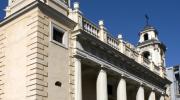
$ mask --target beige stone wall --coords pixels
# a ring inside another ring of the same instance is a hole
[[[25,7],[31,3],[35,1],[38,1],[36,0],[17,0],[15,1],[9,5],[8,10],[7,8],[6,13],[7,11],[6,16],[8,16],[12,14]],[[58,0],[40,0],[40,1],[45,3],[58,11],[65,15],[69,14],[68,13],[68,5],[64,4],[62,1]],[[45,1],[47,2],[44,2]]]
[[[58,45],[60,44],[55,43],[52,41],[51,40],[49,44],[48,59],[48,99],[51,100],[69,100],[70,95],[69,90],[70,86],[69,81],[69,48],[71,47],[67,46],[67,47],[63,45]],[[68,38],[70,33],[70,29],[58,22],[52,19],[51,18],[50,22],[58,27],[59,27],[66,31],[66,33],[65,33],[67,37],[64,41],[67,41],[65,42],[69,43],[69,38]],[[55,86],[55,83],[58,81],[62,83],[61,87]],[[51,30],[50,31],[50,35],[52,35]]]
[[[57,0],[51,1],[53,0],[47,0],[47,4],[51,7],[55,9],[63,14],[67,16],[68,14],[68,6],[62,2],[60,1],[62,0]],[[58,1],[60,2],[57,2]]]
[[[2,99],[7,100],[26,100],[24,99],[33,100],[38,98],[40,99],[38,100],[47,98],[47,73],[48,61],[47,63],[48,52],[47,50],[48,46],[49,22],[47,17],[41,14],[39,10],[35,9],[31,11],[11,22],[1,27],[0,31],[2,39],[1,44],[2,49],[1,50],[2,54],[1,61],[2,68],[1,72],[3,72],[2,77],[0,77],[2,85],[0,86],[1,90],[1,94],[3,94]]]
[[[3,96],[0,98],[7,100],[14,100],[12,99],[24,100],[26,97],[26,72],[27,74],[26,65],[26,60],[27,46],[26,48],[27,38],[26,40],[28,28],[27,27],[27,22],[29,21],[30,13],[26,13],[28,14],[24,15],[9,23],[0,28],[0,33],[2,33],[4,38],[2,38],[2,45],[4,48],[5,49],[1,49],[3,53],[3,56],[1,56],[5,59],[2,59],[3,65],[4,66],[2,71],[3,73],[3,77],[0,78],[1,79],[3,84],[3,88],[0,90],[3,92]]]
[[[5,78],[5,48],[6,42],[5,44],[6,39],[5,32],[3,29],[2,31],[0,27],[0,98],[1,100],[4,96],[4,94],[5,90],[4,92]]]
[[[55,23],[59,27],[64,28],[67,32],[67,44],[69,41],[69,34],[71,33],[70,29],[65,26],[42,13],[38,8],[36,8],[19,17],[7,24],[0,28],[0,98],[3,100],[69,100],[70,95],[69,72],[70,67],[69,66],[69,44],[68,47],[65,47],[58,45],[50,40],[51,32],[51,22]],[[63,84],[61,87],[55,86],[55,81],[59,81]]]

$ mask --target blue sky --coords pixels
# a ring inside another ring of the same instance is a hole
[[[180,64],[179,55],[180,57],[179,51],[180,53],[180,4],[180,0],[75,0],[81,3],[80,4],[81,10],[86,17],[96,23],[98,23],[98,20],[102,19],[105,21],[105,25],[108,29],[109,32],[116,36],[118,33],[122,33],[125,40],[126,40],[136,45],[139,39],[138,34],[139,32],[145,24],[145,19],[143,15],[148,14],[150,18],[150,24],[154,26],[158,29],[159,33],[159,39],[166,44],[167,48],[168,48],[166,54],[166,60],[167,66],[171,66],[173,65]],[[7,4],[7,0],[0,0],[0,18],[1,20],[4,16],[4,12],[3,10]]]

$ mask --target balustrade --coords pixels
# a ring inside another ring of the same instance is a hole
[[[108,45],[109,45],[114,48],[114,49],[119,50],[118,45],[119,45],[119,41],[111,36],[111,35],[108,34],[107,37],[107,41]]]
[[[147,68],[150,69],[151,66],[156,66],[154,64],[152,65],[149,59],[145,58],[140,54],[139,53],[136,47],[128,42],[122,41],[122,39],[120,43],[120,40],[116,38],[115,38],[112,36],[106,31],[104,32],[107,34],[106,37],[107,41],[102,41],[104,42],[110,46],[115,49],[132,59],[134,59],[134,60],[142,65]],[[82,24],[83,28],[82,26],[83,31],[87,32],[89,34],[97,38],[98,39],[100,39],[100,33],[99,35],[100,27],[86,19],[86,18],[83,17],[82,22]],[[154,68],[154,73],[158,74],[159,76],[159,69],[155,67],[154,67],[155,69]],[[120,44],[121,42],[123,44]],[[120,45],[122,46],[119,46]]]
[[[99,28],[94,24],[87,20],[88,19],[83,18],[83,30],[88,33],[98,38],[99,38],[98,32],[99,34]]]

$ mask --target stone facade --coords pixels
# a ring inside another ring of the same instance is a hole
[[[120,34],[117,39],[109,34],[105,27],[103,21],[99,21],[99,25],[96,25],[84,17],[79,8],[79,3],[74,3],[74,8],[69,7],[71,1],[65,0],[9,0],[9,3],[6,9],[6,17],[0,24],[0,93],[0,98],[3,100],[96,100],[142,100],[169,100],[169,95],[166,91],[171,82],[166,77],[164,67],[165,67],[164,60],[165,52],[161,46],[159,39],[156,47],[164,53],[157,52],[159,58],[153,59],[144,58],[142,52],[143,50],[141,46],[137,47],[123,40]],[[151,45],[144,48],[155,49]],[[156,60],[162,64],[157,64]],[[152,30],[150,33],[156,31]]]

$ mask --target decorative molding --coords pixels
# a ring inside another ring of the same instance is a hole
[[[0,22],[0,27],[10,22],[20,16],[33,9],[37,7],[45,14],[60,22],[60,23],[64,23],[62,24],[72,29],[76,26],[76,23],[70,19],[69,18],[58,11],[42,2],[43,1],[37,0],[35,0],[35,1],[29,4],[18,11],[5,18],[4,20]],[[47,10],[44,10],[45,9]]]

